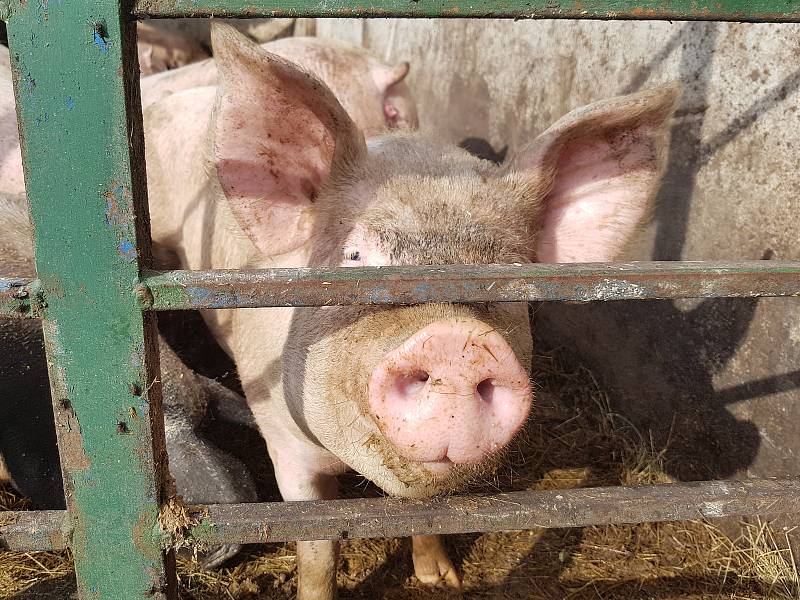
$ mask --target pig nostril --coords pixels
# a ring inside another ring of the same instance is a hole
[[[394,392],[399,398],[408,400],[416,397],[424,388],[429,378],[429,374],[424,371],[418,371],[407,375],[401,376],[396,379],[394,387]]]
[[[495,390],[495,385],[492,379],[485,379],[479,383],[477,387],[477,391],[482,400],[488,403],[491,403],[493,399]]]

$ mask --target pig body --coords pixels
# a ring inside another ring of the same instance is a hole
[[[16,195],[24,193],[23,173],[18,135],[9,51],[7,47],[0,45],[0,139],[4,144],[4,151],[0,157],[0,193]],[[207,53],[196,43],[177,33],[161,31],[139,22],[138,33],[139,37],[138,52],[140,67],[142,75],[150,75],[164,70],[177,68],[208,57]],[[158,94],[165,93],[160,86]],[[180,74],[177,79],[182,81]]]
[[[646,217],[662,171],[676,89],[666,88],[602,102],[567,115],[500,168],[459,149],[414,135],[387,135],[368,141],[337,99],[340,94],[278,56],[265,52],[228,28],[219,25],[211,30],[220,85],[188,90],[163,98],[145,111],[148,177],[154,240],[172,249],[188,269],[231,269],[279,267],[606,261],[614,258]],[[281,492],[286,500],[330,499],[337,495],[336,475],[351,467],[395,496],[423,497],[460,488],[493,467],[526,418],[532,401],[529,380],[531,337],[525,304],[467,305],[433,304],[403,307],[336,307],[206,311],[204,316],[218,340],[235,361],[248,402],[268,446]],[[335,594],[336,542],[298,543],[299,597],[328,598]],[[436,537],[416,537],[413,545],[416,574],[425,582],[459,585],[458,577]]]
[[[25,190],[21,154],[20,150],[10,61],[8,48],[0,44],[0,141],[3,145],[3,151],[0,155],[0,193],[12,196],[23,195]]]

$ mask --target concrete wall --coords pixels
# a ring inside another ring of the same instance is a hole
[[[800,259],[800,176],[797,172],[800,131],[798,108],[800,77],[800,27],[796,25],[758,25],[713,23],[417,20],[318,20],[316,34],[348,40],[368,47],[387,60],[412,60],[410,83],[419,100],[423,129],[456,142],[471,136],[486,138],[497,149],[508,145],[512,151],[567,111],[588,102],[670,80],[682,80],[685,90],[673,128],[674,142],[654,221],[631,253],[634,259]],[[536,325],[538,341],[542,346],[562,346],[592,368],[610,389],[616,408],[643,431],[652,430],[656,444],[669,443],[670,470],[680,478],[800,474],[800,329],[800,299],[724,300],[579,305],[548,305],[538,308]]]

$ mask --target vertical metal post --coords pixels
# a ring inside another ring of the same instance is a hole
[[[37,267],[47,305],[44,310],[44,327],[52,391],[79,588],[83,598],[115,600],[174,597],[173,556],[160,550],[157,519],[163,493],[163,475],[166,466],[157,355],[153,316],[141,312],[134,291],[141,268],[149,259],[148,222],[134,22],[128,18],[125,0],[11,0],[6,13],[28,195],[35,227]]]

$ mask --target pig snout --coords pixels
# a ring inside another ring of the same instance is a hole
[[[479,463],[506,445],[525,422],[531,407],[531,388],[528,374],[503,336],[486,323],[471,319],[449,319],[432,323],[417,332],[398,348],[385,355],[371,373],[368,386],[369,408],[381,431],[403,457],[420,462],[471,464]]]

